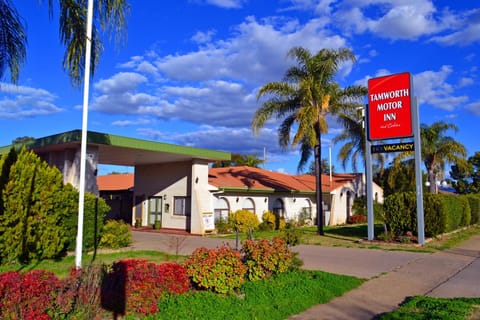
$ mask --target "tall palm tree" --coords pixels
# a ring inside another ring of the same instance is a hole
[[[363,116],[359,110],[363,106],[358,104],[357,108],[350,107],[339,112],[336,116],[336,118],[343,128],[342,132],[333,138],[332,142],[335,144],[344,142],[343,146],[340,148],[338,157],[341,161],[342,166],[345,170],[348,161],[350,161],[352,166],[353,171],[357,172],[357,162],[360,157],[361,164],[365,166],[366,152],[366,134],[363,122],[364,121]],[[376,153],[372,156],[378,165],[378,170],[383,171],[385,158],[381,153]],[[364,91],[368,91],[366,87]]]
[[[85,67],[85,34],[87,15],[87,0],[59,0],[59,25],[60,41],[66,48],[63,60],[63,67],[68,73],[73,85],[80,85]],[[7,68],[10,72],[11,82],[16,83],[18,80],[20,68],[25,61],[26,55],[27,38],[24,24],[21,17],[13,4],[10,0],[0,0],[0,80],[4,75]],[[129,5],[126,0],[95,0],[94,26],[92,34],[91,71],[92,77],[98,63],[103,44],[99,38],[98,28],[105,32],[109,32],[114,35],[117,42],[122,39],[123,32],[126,27],[126,16],[129,10]],[[49,16],[53,17],[54,0],[48,0]]]
[[[321,180],[320,174],[321,170],[321,135],[328,132],[327,115],[336,113],[339,108],[354,104],[361,100],[366,93],[363,87],[357,86],[351,86],[343,89],[333,80],[341,62],[355,62],[355,55],[348,49],[323,49],[314,55],[307,49],[300,47],[294,47],[288,53],[288,57],[295,59],[297,64],[289,68],[286,72],[283,81],[266,83],[257,93],[257,101],[264,96],[269,96],[256,112],[252,122],[252,128],[256,134],[265,125],[266,121],[273,117],[283,120],[278,128],[279,138],[279,143],[282,148],[287,148],[290,144],[294,147],[300,144],[301,156],[298,167],[301,172],[313,151],[315,157],[317,217],[318,233],[323,235],[323,214]],[[291,133],[293,133],[293,138],[291,141]]]
[[[458,162],[463,163],[467,154],[466,149],[463,145],[452,137],[446,136],[446,132],[449,130],[459,131],[456,125],[441,121],[434,123],[430,126],[422,124],[420,128],[420,132],[422,148],[422,157],[427,173],[427,179],[429,183],[429,193],[437,193],[437,188],[436,184],[438,174],[444,171],[446,162]]]
[[[437,185],[438,175],[444,171],[446,162],[466,164],[466,148],[452,137],[446,135],[447,131],[452,130],[455,132],[459,129],[454,124],[438,121],[429,126],[425,124],[421,124],[420,129],[421,151],[422,160],[425,166],[427,174],[427,180],[430,193],[438,193]],[[398,167],[407,160],[411,160],[414,154],[412,151],[399,153],[393,161],[393,165]],[[394,172],[401,172],[401,169],[395,167]],[[391,176],[389,179],[393,179]]]

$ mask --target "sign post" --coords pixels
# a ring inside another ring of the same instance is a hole
[[[371,79],[368,82],[368,89],[367,124],[366,128],[367,132],[366,155],[367,187],[367,191],[368,229],[368,239],[373,241],[373,226],[374,222],[372,189],[373,185],[372,178],[372,174],[371,153],[382,152],[392,152],[415,151],[415,170],[416,174],[418,238],[418,243],[424,245],[423,192],[421,170],[421,149],[419,123],[416,99],[413,99],[412,90],[412,81],[410,73],[405,72]],[[371,142],[375,141],[392,139],[413,138],[415,142],[378,145],[372,145]]]

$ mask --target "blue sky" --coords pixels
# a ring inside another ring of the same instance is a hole
[[[414,94],[418,97],[421,123],[444,121],[456,124],[460,131],[448,133],[466,146],[469,156],[480,149],[478,139],[480,112],[479,62],[480,58],[480,10],[476,1],[380,0],[260,0],[192,0],[152,1],[131,1],[131,9],[128,19],[128,34],[123,44],[116,46],[106,38],[100,64],[91,82],[88,130],[164,142],[246,154],[257,153],[261,158],[266,148],[266,168],[295,174],[299,159],[298,149],[280,150],[277,140],[277,122],[271,120],[256,138],[250,127],[253,114],[259,106],[256,97],[257,90],[267,82],[281,80],[287,68],[295,63],[286,57],[287,50],[295,46],[303,46],[314,53],[323,48],[350,48],[357,57],[357,64],[342,65],[337,80],[341,85],[362,84],[366,86],[369,78],[407,71],[413,75]],[[64,49],[59,43],[57,13],[50,21],[46,4],[41,5],[27,1],[15,1],[18,11],[23,17],[28,29],[27,61],[21,71],[18,87],[8,84],[9,74],[0,82],[0,146],[7,145],[17,137],[27,136],[39,137],[82,128],[83,87],[74,88],[62,67]],[[323,157],[327,158],[331,139],[342,129],[331,121],[328,134],[323,137]],[[338,146],[332,146],[333,163],[338,171],[344,171],[336,159]],[[103,167],[99,174],[107,173],[111,168]]]

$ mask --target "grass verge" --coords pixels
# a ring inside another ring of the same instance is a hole
[[[468,239],[473,235],[480,234],[480,225],[477,224],[454,233],[443,235],[439,237],[431,239],[428,243],[423,246],[419,246],[415,244],[391,243],[379,241],[365,241],[368,233],[368,228],[367,224],[354,224],[356,225],[328,226],[324,227],[324,236],[317,235],[317,227],[302,227],[298,229],[301,235],[301,244],[317,245],[339,247],[362,248],[389,250],[395,250],[431,253],[451,248]],[[254,239],[272,238],[281,235],[281,231],[254,231]],[[377,235],[383,232],[383,224],[375,224],[374,229],[374,234]],[[235,234],[229,234],[227,235],[213,235],[213,237],[217,237],[229,239],[235,239]],[[238,235],[241,241],[248,238],[247,234],[243,233]]]
[[[443,319],[456,320],[479,319],[480,313],[480,298],[454,298],[450,299],[442,298],[436,298],[420,296],[416,296],[406,301],[398,310],[382,315],[377,319],[384,320],[393,320],[402,319],[406,320],[411,319]]]
[[[141,250],[137,251],[123,251],[93,255],[91,254],[87,254],[83,256],[83,266],[87,265],[93,262],[101,264],[110,264],[116,261],[127,259],[145,259],[151,262],[158,263],[168,261],[179,261],[184,259],[184,257],[180,257],[163,253],[156,251]],[[52,272],[59,278],[65,278],[69,275],[71,270],[75,265],[75,256],[68,256],[58,260],[45,260],[38,262],[32,262],[31,264],[25,265],[16,264],[0,266],[0,273],[8,271],[19,271],[26,272],[32,270],[44,270]]]
[[[292,315],[297,314],[317,304],[325,303],[337,296],[341,296],[347,291],[359,286],[364,280],[349,276],[336,275],[319,271],[295,271],[278,275],[274,277],[260,281],[245,283],[235,295],[220,295],[209,292],[193,292],[177,296],[167,296],[161,299],[159,306],[160,313],[151,316],[146,319],[207,319],[211,320],[236,319],[263,319],[267,320],[285,319]],[[135,317],[127,317],[127,319],[135,319]]]

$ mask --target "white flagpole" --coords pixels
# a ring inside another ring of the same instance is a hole
[[[86,164],[87,134],[88,110],[89,89],[91,52],[92,36],[93,4],[93,0],[88,0],[88,7],[87,17],[86,40],[85,66],[84,75],[84,85],[83,108],[82,128],[80,166],[80,181],[79,192],[78,215],[78,222],[76,244],[76,256],[75,261],[77,270],[82,268],[83,231],[84,209]]]

